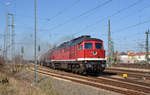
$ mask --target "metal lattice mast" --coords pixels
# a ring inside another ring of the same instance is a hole
[[[12,17],[12,60],[15,56],[15,31],[14,18],[14,14]]]
[[[12,61],[15,55],[14,52],[15,54],[15,42],[14,35],[15,37],[15,32],[14,27],[15,29],[14,20],[14,15],[9,13],[9,16],[11,16],[11,25],[8,26],[10,26],[12,31],[11,36],[11,55]]]
[[[8,53],[9,39],[10,36],[9,33],[10,35],[9,30],[9,14],[7,10],[6,15],[6,29],[4,35],[4,59],[7,60],[8,58]]]
[[[6,36],[8,29],[8,12],[6,12],[6,28],[4,34],[4,49],[3,54],[5,61],[7,58],[7,49],[6,51],[7,47],[6,49],[7,45],[6,47],[7,34]]]
[[[149,64],[149,44],[148,40],[149,36],[149,29],[146,33],[145,31],[146,37],[146,55],[145,56],[147,64]]]

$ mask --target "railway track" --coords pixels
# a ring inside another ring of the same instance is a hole
[[[126,73],[124,74],[128,74],[129,77],[137,78],[142,79],[144,78],[150,80],[150,72],[146,72],[136,71],[128,70],[116,69],[112,68],[108,68],[104,71],[107,72],[111,72],[112,74],[112,72],[117,74],[118,75],[122,76],[122,74]]]
[[[113,78],[107,77],[101,76],[103,77],[93,77],[87,76],[89,77],[77,75],[69,73],[53,70],[52,70],[48,68],[39,67],[39,68],[38,72],[42,74],[51,76],[64,79],[75,82],[82,84],[87,85],[94,87],[103,89],[115,92],[122,94],[129,95],[149,95],[150,93],[150,89],[149,84],[144,84],[140,83],[132,82],[128,80],[124,80],[124,81],[120,79]],[[34,71],[34,70],[32,67],[30,70]]]
[[[113,67],[122,67],[131,68],[144,69],[150,69],[150,65],[144,64],[133,64],[124,63],[120,64],[113,64]]]
[[[143,74],[143,73],[149,75],[150,74],[150,70],[147,70],[143,71],[145,70],[142,71],[141,69],[133,70],[129,69],[117,68],[106,68],[106,70],[116,70],[124,72],[128,72],[132,73]]]
[[[134,80],[130,79],[124,79],[118,78],[107,76],[102,76],[100,77],[106,78],[106,77],[110,79],[114,79],[113,80],[125,82],[132,83],[143,86],[147,86],[150,87],[150,83],[138,82]]]

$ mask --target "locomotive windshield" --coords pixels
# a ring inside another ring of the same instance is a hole
[[[102,47],[102,43],[95,43],[96,50],[97,49],[102,49],[103,45]]]
[[[93,48],[93,44],[91,43],[85,43],[85,49],[92,49]]]

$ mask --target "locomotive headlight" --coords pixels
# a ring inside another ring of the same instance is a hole
[[[94,50],[93,55],[97,55],[97,52],[95,51]]]

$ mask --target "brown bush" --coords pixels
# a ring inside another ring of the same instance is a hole
[[[4,65],[5,62],[3,57],[1,55],[0,57],[0,65]]]
[[[15,56],[14,60],[15,64],[21,64],[23,60],[21,57],[22,56]]]

